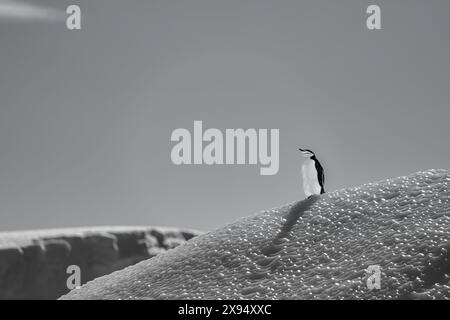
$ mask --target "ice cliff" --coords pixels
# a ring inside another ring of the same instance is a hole
[[[73,265],[80,267],[82,283],[131,265],[154,256],[169,249],[173,248],[200,233],[190,230],[183,230],[172,228],[144,227],[92,227],[67,229],[0,232],[0,299],[55,299],[68,292],[66,283],[68,278],[67,267]]]

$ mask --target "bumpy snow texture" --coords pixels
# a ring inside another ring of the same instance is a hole
[[[174,249],[125,269],[97,279],[61,298],[66,299],[250,299],[258,298],[279,299],[450,299],[450,170],[430,170],[408,176],[329,193],[241,219],[219,229],[197,237]],[[375,283],[366,270],[371,265],[378,265],[381,269],[381,289],[369,289],[367,283]]]

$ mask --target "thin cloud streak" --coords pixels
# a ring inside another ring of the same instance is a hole
[[[61,21],[64,17],[64,12],[61,10],[49,7],[46,7],[28,3],[8,0],[0,0],[0,21],[4,20],[11,21]]]

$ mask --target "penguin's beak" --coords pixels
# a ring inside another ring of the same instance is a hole
[[[301,151],[303,157],[307,158],[312,156],[311,152],[310,152],[307,150],[299,148],[299,151]]]

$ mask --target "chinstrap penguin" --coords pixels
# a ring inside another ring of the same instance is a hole
[[[302,152],[302,156],[306,158],[302,165],[302,172],[304,192],[307,197],[314,195],[319,195],[325,193],[324,184],[325,181],[323,168],[314,153],[314,152],[308,149],[298,149]]]

